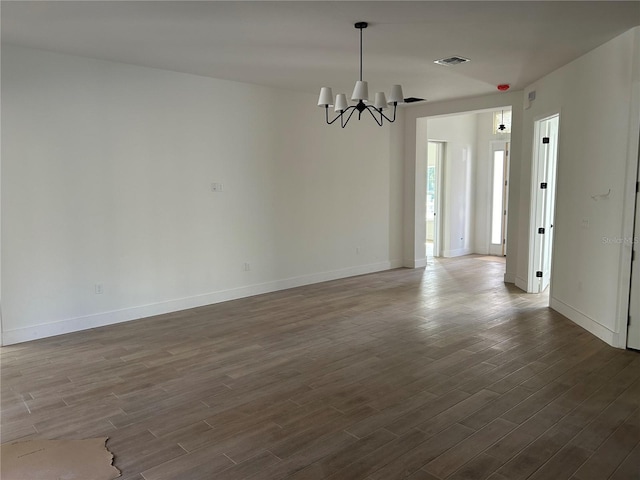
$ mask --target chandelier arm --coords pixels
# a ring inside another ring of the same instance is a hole
[[[336,120],[342,116],[342,113],[338,114],[333,120],[329,121],[328,110],[328,106],[325,107],[326,119],[326,123],[329,125],[333,124]]]
[[[391,119],[384,114],[381,110],[378,110],[382,117],[383,117],[390,123],[391,123],[395,122],[396,118],[396,116],[397,102],[394,102],[394,108],[393,115],[393,119]]]
[[[383,125],[383,121],[382,117],[379,121],[378,119],[374,114],[372,111],[373,110],[379,113],[383,116],[384,116],[381,111],[379,111],[374,107],[370,105],[369,104],[366,108],[366,109],[371,115],[378,125],[381,126]]]
[[[355,106],[351,106],[347,108],[347,110],[351,110],[351,112],[347,118],[347,120],[343,122],[341,120],[341,127],[344,128],[345,128],[347,124],[356,110],[356,108]]]

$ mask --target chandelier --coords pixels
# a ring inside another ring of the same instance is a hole
[[[349,106],[346,95],[342,93],[336,95],[335,104],[331,87],[322,87],[320,93],[318,103],[318,107],[324,107],[325,111],[326,123],[330,125],[339,119],[343,129],[345,127],[355,112],[358,111],[358,119],[360,120],[363,112],[368,111],[379,126],[382,126],[385,120],[390,123],[394,122],[396,118],[396,114],[397,104],[403,102],[403,94],[401,85],[393,85],[388,100],[384,92],[376,92],[373,105],[365,103],[369,101],[368,92],[368,83],[363,80],[362,69],[362,30],[368,27],[368,22],[358,22],[353,26],[360,31],[360,76],[358,82],[357,80],[350,100],[357,102],[356,105]],[[393,105],[393,117],[389,118],[382,111]],[[329,106],[333,106],[336,116],[331,120],[329,120]]]

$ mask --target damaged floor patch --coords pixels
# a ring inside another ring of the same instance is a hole
[[[59,479],[70,480],[111,480],[120,476],[120,471],[112,465],[113,455],[106,447],[107,437],[82,440],[36,440],[0,445],[0,479],[5,480],[55,480]]]

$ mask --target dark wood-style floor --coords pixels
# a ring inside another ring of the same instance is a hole
[[[505,479],[640,479],[640,354],[610,347],[546,306],[546,296],[528,295],[502,283],[503,262],[474,256],[440,261],[424,270],[401,269],[294,289],[143,320],[2,348],[2,440],[109,437],[108,445],[125,479],[148,480],[322,479],[366,480]]]

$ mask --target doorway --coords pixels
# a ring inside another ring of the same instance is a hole
[[[500,141],[502,142],[492,142],[491,147],[491,205],[489,251],[490,255],[502,256],[506,256],[507,207],[508,191],[509,147],[509,142]]]
[[[426,201],[426,253],[427,259],[440,256],[440,238],[441,226],[440,222],[441,216],[440,212],[441,202],[441,178],[442,164],[444,152],[444,146],[443,142],[429,141],[427,151]]]
[[[554,217],[555,213],[556,180],[559,121],[559,113],[534,122],[534,149],[533,168],[532,203],[530,241],[529,284],[531,293],[540,293],[545,291],[549,285],[551,280]]]

